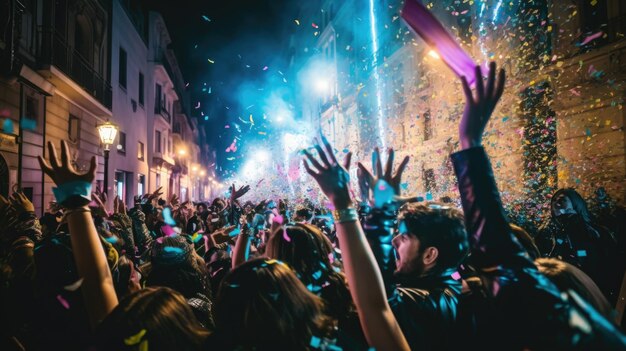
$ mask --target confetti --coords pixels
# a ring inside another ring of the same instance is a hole
[[[59,302],[65,309],[69,309],[70,308],[70,304],[69,303],[64,297],[59,294],[56,297]]]
[[[125,345],[130,346],[132,346],[140,343],[143,338],[147,332],[147,330],[146,329],[142,329],[136,334],[126,338],[124,340]]]
[[[36,128],[36,120],[23,117],[20,122],[21,128],[25,130],[35,130]]]
[[[172,216],[172,212],[170,207],[164,207],[162,211],[162,215],[165,223],[171,226],[175,226],[176,225],[176,221],[174,220]]]
[[[165,252],[174,254],[179,255],[184,253],[184,251],[182,248],[169,246],[165,246],[163,249]]]
[[[8,118],[6,118],[3,123],[2,127],[2,131],[7,134],[13,134],[14,132],[14,125],[12,120]]]
[[[82,285],[84,278],[80,278],[79,280],[69,285],[63,287],[67,291],[76,291]]]

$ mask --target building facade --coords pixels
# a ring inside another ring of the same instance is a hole
[[[131,207],[133,196],[153,191],[162,185],[167,195],[181,194],[180,176],[175,170],[172,121],[179,113],[192,126],[196,123],[184,106],[190,106],[184,90],[184,82],[173,53],[166,47],[171,42],[161,15],[147,12],[129,0],[60,0],[56,1],[34,0],[1,0],[0,20],[5,24],[0,41],[0,121],[3,127],[0,133],[0,194],[6,196],[21,188],[34,204],[38,214],[42,214],[53,200],[52,181],[41,172],[37,160],[38,154],[48,158],[47,142],[51,141],[57,145],[64,139],[69,143],[73,165],[80,171],[86,171],[91,157],[96,156],[99,163],[96,186],[103,187],[104,167],[103,147],[100,143],[96,126],[109,120],[120,127],[118,136],[111,148],[109,163],[109,198],[118,195]],[[199,133],[192,132],[186,141],[195,157],[200,158]],[[200,199],[201,191],[196,191],[195,201]]]
[[[42,213],[53,199],[51,189],[53,182],[42,174],[36,159],[38,155],[48,156],[48,151],[44,146],[49,140],[58,145],[61,140],[67,140],[70,147],[72,161],[78,170],[86,170],[92,156],[98,156],[99,170],[97,181],[101,183],[103,179],[101,150],[96,125],[111,117],[112,93],[110,83],[110,9],[105,1],[82,1],[62,0],[53,2],[40,0],[24,1],[2,1],[2,23],[8,23],[0,40],[2,78],[0,82],[0,108],[3,120],[2,141],[0,148],[1,192],[6,196],[20,187],[33,202],[38,213]]]
[[[580,0],[565,4],[556,1],[512,2],[486,0],[470,6],[469,2],[442,2],[429,4],[429,8],[478,63],[494,60],[507,70],[507,89],[485,133],[484,143],[491,158],[503,197],[509,204],[520,201],[533,207],[546,205],[550,193],[561,187],[575,187],[587,198],[592,197],[595,189],[602,185],[617,202],[625,203],[626,165],[623,99],[624,95],[624,41],[626,7],[617,0],[598,1],[594,6]],[[328,67],[322,74],[331,80],[321,97],[313,97],[301,103],[302,115],[316,121],[338,151],[348,149],[355,152],[356,159],[369,163],[372,147],[395,148],[397,160],[408,154],[412,158],[402,187],[406,193],[437,199],[445,196],[458,197],[448,155],[457,149],[458,123],[464,107],[464,95],[457,79],[433,51],[399,19],[401,1],[375,1],[354,0],[345,2],[315,1],[316,10],[300,20],[314,29],[298,32],[292,41],[294,62],[303,61],[303,46],[311,58],[316,56],[325,61]],[[597,39],[581,44],[594,33]]]

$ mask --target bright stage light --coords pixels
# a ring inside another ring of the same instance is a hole
[[[329,89],[329,83],[327,80],[320,78],[318,78],[315,82],[314,86],[315,86],[316,91],[319,93],[326,93]]]
[[[298,134],[289,133],[285,133],[282,138],[282,142],[284,147],[284,151],[288,153],[291,153],[296,151],[301,148],[303,148],[303,144],[305,139],[304,135]]]
[[[430,50],[428,53],[428,55],[436,59],[440,59],[440,57],[438,53],[434,50]]]
[[[267,150],[261,149],[256,149],[258,150],[254,151],[253,156],[254,161],[258,162],[259,163],[263,163],[267,162],[270,158],[270,154]]]

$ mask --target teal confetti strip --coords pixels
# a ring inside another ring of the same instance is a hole
[[[166,245],[163,250],[168,253],[179,254],[181,254],[185,251],[182,249],[177,247],[167,246]]]
[[[9,134],[13,134],[14,132],[14,125],[12,120],[8,118],[4,120],[2,127],[3,132]]]

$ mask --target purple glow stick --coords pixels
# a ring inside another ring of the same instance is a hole
[[[455,73],[459,77],[465,76],[471,87],[475,82],[475,70],[476,64],[473,60],[460,46],[426,7],[417,0],[406,0],[403,8],[401,12],[401,16],[405,21],[431,48],[435,49],[438,54],[442,59]]]

